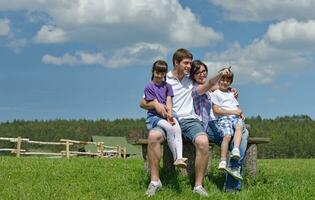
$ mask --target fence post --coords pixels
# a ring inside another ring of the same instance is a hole
[[[69,146],[69,140],[66,140],[66,156],[69,160],[70,157]]]
[[[104,144],[102,142],[98,144],[100,149],[100,158],[103,158],[104,156]]]
[[[16,157],[20,157],[20,153],[21,147],[22,138],[19,136],[18,135],[17,142],[16,156]]]
[[[121,147],[119,146],[117,146],[117,157],[120,158],[121,156]]]
[[[126,151],[127,151],[125,146],[123,149],[123,158],[126,159]]]

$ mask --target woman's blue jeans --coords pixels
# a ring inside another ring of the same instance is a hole
[[[239,147],[240,151],[240,158],[239,160],[231,159],[230,157],[229,164],[228,168],[229,167],[233,169],[238,169],[239,167],[242,175],[243,173],[243,162],[245,158],[248,140],[249,135],[248,130],[244,127],[242,136],[241,143]],[[223,139],[223,134],[219,127],[218,127],[217,123],[214,119],[213,121],[209,121],[208,124],[207,132],[209,139],[213,141],[215,144],[220,146]],[[236,179],[232,176],[227,173],[226,178],[224,185],[225,190],[241,190],[241,181],[240,181]],[[233,148],[234,143],[232,137],[232,139],[229,146],[229,150],[230,152]]]

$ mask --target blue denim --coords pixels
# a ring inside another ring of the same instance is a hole
[[[159,117],[161,116],[154,115],[150,115],[152,116],[148,116],[146,120],[146,126],[148,130],[150,130],[156,127],[159,121],[163,119],[164,118]]]
[[[201,121],[197,119],[190,118],[188,119],[183,119],[179,120],[179,124],[181,128],[183,137],[187,140],[192,142],[193,144],[194,142],[196,137],[200,135],[206,135],[204,128]]]
[[[239,160],[231,159],[230,157],[229,163],[229,167],[232,168],[240,168],[241,170],[241,174],[243,174],[243,162],[246,155],[246,152],[249,134],[247,129],[245,128],[244,127],[242,136],[241,143],[239,147],[240,151],[240,158]],[[211,140],[216,144],[220,146],[223,139],[223,134],[222,132],[218,126],[216,121],[215,120],[213,121],[209,121],[208,124],[208,128],[207,133],[210,140]],[[241,190],[241,181],[240,181],[236,179],[232,176],[227,173],[226,175],[226,179],[224,184],[224,188],[226,189],[235,190]],[[231,142],[230,143],[229,150],[230,152],[233,148],[234,143],[233,141],[233,137]]]

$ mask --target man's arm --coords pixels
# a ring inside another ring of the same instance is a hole
[[[213,91],[219,88],[218,83],[218,82],[222,76],[222,75],[227,74],[231,73],[230,72],[230,68],[229,68],[227,69],[226,69],[218,73],[207,81],[206,83],[198,86],[197,91],[199,95],[201,95],[205,93],[210,90]]]
[[[156,99],[151,101],[146,101],[143,97],[140,101],[140,102],[139,106],[143,109],[147,110],[151,109],[155,109],[158,114],[163,117],[166,117],[167,115],[167,109],[165,105],[159,103]]]

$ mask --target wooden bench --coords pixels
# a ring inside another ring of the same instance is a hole
[[[271,138],[253,137],[249,137],[248,145],[247,147],[245,161],[245,169],[251,177],[256,177],[257,161],[257,145],[260,144],[269,143]],[[183,141],[183,157],[188,158],[187,164],[187,168],[180,170],[181,174],[185,175],[192,174],[194,171],[195,152],[195,148],[193,144],[189,142]],[[174,170],[173,157],[171,152],[168,147],[167,142],[166,145],[163,145],[163,166],[170,170]],[[149,173],[149,167],[147,157],[147,151],[148,139],[139,139],[136,143],[136,145],[142,145],[142,153],[144,161],[144,169]],[[208,171],[210,170],[212,161],[213,153],[213,148],[215,144],[211,140],[209,143],[209,154]]]

